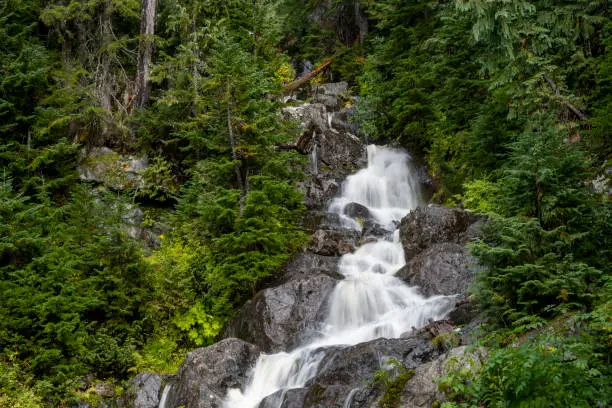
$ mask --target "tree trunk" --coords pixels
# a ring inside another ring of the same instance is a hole
[[[154,29],[156,10],[156,0],[142,0],[140,35],[140,42],[137,66],[137,72],[135,88],[134,106],[138,108],[145,106],[148,103],[150,94],[150,67],[154,49]]]
[[[100,104],[105,111],[110,114],[112,110],[112,87],[111,60],[108,49],[112,40],[112,24],[110,12],[111,2],[107,1],[105,5],[104,10],[100,18],[101,46],[103,51],[100,57],[97,69],[97,82],[96,86],[98,93]]]
[[[232,158],[235,162],[234,168],[238,185],[241,191],[241,194],[244,195],[245,191],[245,187],[240,169],[238,162],[239,158],[236,149],[236,143],[235,139],[232,125],[231,106],[231,88],[228,83],[226,98],[227,98],[226,105],[226,110],[228,133],[229,141],[231,150]]]

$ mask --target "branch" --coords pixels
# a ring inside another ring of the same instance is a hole
[[[284,89],[287,90],[292,91],[297,89],[306,83],[315,76],[332,63],[333,59],[334,58],[330,58],[330,59],[326,61],[315,69],[310,72],[304,76],[284,86]]]
[[[582,121],[588,121],[588,116],[576,107],[565,97],[561,96],[560,92],[558,88],[554,82],[550,79],[544,75],[546,81],[551,88],[553,92],[562,103],[569,109]]]

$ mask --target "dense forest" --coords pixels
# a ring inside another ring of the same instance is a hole
[[[284,97],[309,70],[325,65],[310,82],[347,81],[357,100],[352,121],[359,126],[361,139],[376,143],[396,143],[423,158],[437,189],[431,200],[489,215],[491,222],[484,237],[469,246],[483,267],[471,292],[488,321],[480,342],[490,350],[486,365],[476,371],[463,368],[439,381],[449,398],[446,407],[606,407],[611,403],[612,297],[611,137],[612,133],[612,25],[606,0],[417,1],[413,0],[0,0],[0,407],[70,406],[95,399],[82,383],[103,380],[118,385],[139,371],[174,372],[188,351],[214,342],[226,322],[309,238],[299,223],[306,209],[298,184],[304,177],[304,156],[282,147],[296,138],[296,124],[280,120]],[[83,176],[78,167],[96,158],[105,178]],[[125,168],[147,156],[148,166],[129,174],[113,166],[119,156]],[[147,229],[134,234],[134,217]]]

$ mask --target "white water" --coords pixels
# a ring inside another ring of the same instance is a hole
[[[166,404],[169,393],[172,387],[172,385],[173,384],[170,383],[166,384],[163,390],[161,398],[159,403],[158,408],[166,408]]]
[[[265,397],[280,390],[302,387],[305,383],[316,375],[319,364],[325,355],[323,347],[334,345],[353,345],[382,337],[395,338],[414,328],[422,327],[431,319],[436,320],[444,317],[452,307],[452,297],[439,296],[427,299],[392,275],[406,263],[397,229],[390,240],[381,239],[365,244],[352,253],[342,256],[339,265],[339,270],[346,278],[339,282],[331,295],[329,312],[319,338],[292,351],[260,356],[249,376],[249,382],[244,390],[230,389],[223,408],[256,408]],[[411,174],[409,164],[410,158],[405,152],[371,145],[368,149],[368,167],[349,177],[344,183],[341,196],[332,202],[328,211],[340,214],[346,227],[361,229],[359,221],[343,215],[344,208],[348,203],[356,202],[367,207],[378,222],[390,229],[404,216],[418,205],[418,185]]]

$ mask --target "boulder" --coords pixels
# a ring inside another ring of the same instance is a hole
[[[308,392],[308,388],[294,388],[296,389],[285,390],[280,390],[268,396],[262,400],[258,408],[305,408],[305,402]]]
[[[228,323],[222,337],[236,337],[253,343],[266,352],[275,352],[299,343],[301,333],[316,321],[320,313],[324,313],[327,299],[336,284],[336,280],[327,275],[318,274],[292,280],[279,286],[263,290],[256,294],[254,298],[248,301]]]
[[[391,360],[395,360],[408,369],[414,368],[439,356],[442,352],[434,347],[431,341],[432,336],[430,331],[422,329],[417,331],[407,338],[393,339],[379,339],[347,347],[338,346],[322,350],[326,354],[319,367],[319,373],[302,388],[290,390],[283,394],[279,393],[273,394],[264,399],[260,408],[274,407],[293,408],[334,408],[376,406],[383,391],[374,382],[376,373],[384,369],[389,369]]]
[[[347,132],[339,131],[329,128],[327,131],[318,136],[319,158],[322,162],[328,166],[333,174],[342,178],[360,168],[364,164],[365,158],[365,147],[359,138],[352,134]]]
[[[330,256],[340,256],[353,251],[358,245],[361,234],[360,231],[344,229],[318,229],[311,237],[310,243],[307,250],[319,255]]]
[[[94,387],[93,393],[98,395],[103,398],[111,398],[115,396],[115,386],[111,384],[103,382],[98,382]]]
[[[448,242],[464,244],[464,234],[470,225],[475,221],[470,213],[464,210],[436,205],[430,205],[426,207],[420,207],[411,212],[402,219],[400,226],[400,237],[404,250],[407,263],[418,254],[434,244]]]
[[[337,257],[319,255],[309,252],[299,252],[293,256],[291,260],[287,263],[283,269],[282,280],[286,282],[293,279],[303,279],[318,274],[324,274],[336,279],[343,279],[342,275],[338,273],[338,264],[339,258]]]
[[[464,246],[454,243],[436,243],[416,255],[402,268],[394,275],[403,280],[410,286],[418,286],[422,294],[428,297],[435,295],[449,295],[466,293],[468,285],[472,282],[476,261]]]
[[[306,230],[313,232],[319,229],[337,229],[342,227],[340,216],[339,214],[326,211],[318,211],[314,210],[307,212],[301,224]]]
[[[322,209],[327,207],[328,201],[336,195],[340,188],[340,183],[328,175],[320,173],[307,180],[297,184],[304,193],[306,206],[311,209]]]
[[[348,83],[343,81],[341,82],[333,82],[321,84],[313,84],[312,87],[313,94],[323,94],[328,95],[339,96],[348,92]]]
[[[282,109],[282,118],[289,121],[297,122],[304,133],[301,138],[303,140],[298,139],[297,144],[297,149],[303,153],[306,153],[310,151],[309,141],[312,136],[312,131],[315,130],[322,131],[328,129],[327,110],[324,104],[316,103],[306,103],[299,105],[286,107]]]
[[[260,353],[259,347],[235,338],[227,338],[209,347],[197,349],[187,354],[186,358],[178,372],[175,384],[171,387],[166,400],[166,407],[176,407],[183,406],[191,408],[221,408],[228,388],[243,388],[248,371],[255,363]]]
[[[122,190],[128,188],[140,188],[144,186],[143,182],[142,173],[148,168],[148,160],[147,156],[127,156],[121,155],[107,147],[94,147],[81,150],[77,171],[81,180],[98,182],[114,190]]]
[[[371,215],[369,209],[365,206],[359,203],[351,202],[344,207],[343,212],[346,215],[352,218],[359,218],[364,221],[370,219]]]
[[[312,209],[322,209],[326,207],[328,201],[338,192],[340,183],[346,176],[365,164],[365,147],[361,140],[353,134],[356,129],[348,121],[348,109],[339,110],[342,104],[339,99],[341,94],[345,94],[348,88],[346,83],[331,83],[317,86],[314,91],[313,102],[283,108],[282,115],[284,119],[297,122],[299,135],[294,143],[287,145],[303,154],[310,154],[310,161],[316,161],[316,166],[313,162],[310,169],[305,169],[309,176],[301,185],[305,194],[307,206]]]
[[[332,95],[317,93],[315,94],[314,94],[312,99],[314,103],[319,103],[325,105],[328,109],[335,110],[339,108],[340,106],[340,102],[337,96],[336,95]]]
[[[438,384],[433,380],[446,376],[450,370],[466,367],[472,369],[478,369],[481,365],[484,357],[484,353],[482,349],[477,349],[470,352],[465,345],[450,350],[447,354],[443,354],[433,361],[424,364],[416,368],[413,376],[405,385],[399,405],[406,408],[417,408],[432,407],[435,402],[441,403],[445,400],[444,394],[438,390]]]
[[[160,402],[159,398],[162,384],[162,379],[159,375],[146,372],[137,374],[129,383],[127,390],[119,402],[119,406],[123,408],[157,408]]]

